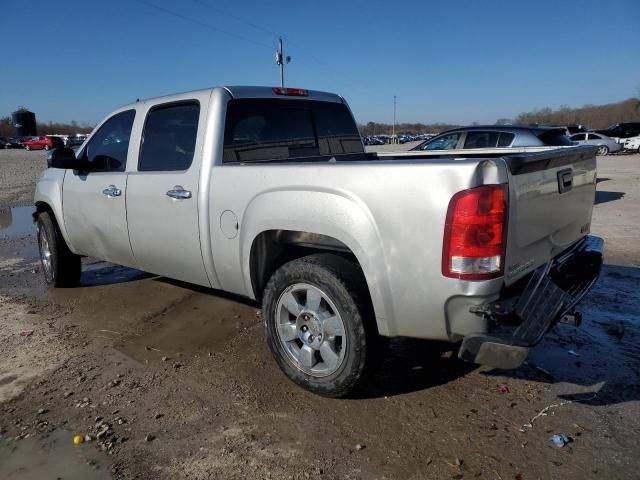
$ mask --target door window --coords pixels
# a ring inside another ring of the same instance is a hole
[[[458,143],[461,133],[456,131],[455,133],[445,134],[435,138],[427,143],[423,148],[423,150],[446,150],[455,149]]]
[[[571,140],[576,141],[584,141],[586,137],[586,134],[582,133],[580,134],[572,135]]]
[[[129,110],[116,114],[105,122],[91,139],[84,150],[84,159],[88,164],[89,171],[110,171],[121,172],[125,170],[130,136],[135,115],[135,110]]]
[[[162,105],[154,108],[148,113],[144,129],[138,167],[138,171],[181,171],[186,170],[190,167],[193,160],[197,135],[200,108],[199,103],[194,101],[185,103]]]
[[[589,136],[589,140],[597,140],[602,139],[602,137],[596,134],[590,133]]]

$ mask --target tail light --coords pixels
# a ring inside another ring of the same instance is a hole
[[[272,90],[276,95],[291,96],[308,96],[310,91],[303,89],[295,88],[273,87]]]
[[[445,225],[442,264],[442,274],[447,277],[469,280],[480,280],[494,278],[502,275],[504,270],[505,241],[507,210],[507,192],[506,185],[485,185],[456,193],[449,203]]]

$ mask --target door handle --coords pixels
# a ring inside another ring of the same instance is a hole
[[[115,187],[115,185],[108,185],[110,186],[102,191],[103,195],[104,195],[110,198],[121,196],[122,192],[119,188]]]
[[[185,190],[182,186],[178,185],[177,184],[174,188],[166,192],[166,195],[172,198],[177,199],[189,199],[193,196],[192,195],[191,191]]]

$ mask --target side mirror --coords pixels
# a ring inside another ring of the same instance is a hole
[[[47,157],[47,164],[49,168],[72,169],[79,169],[81,162],[80,160],[76,159],[75,152],[71,149],[62,147],[60,148],[56,148],[50,151]]]

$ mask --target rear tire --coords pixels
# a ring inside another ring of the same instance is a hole
[[[68,247],[62,235],[55,219],[51,212],[43,212],[38,215],[37,222],[37,237],[42,268],[46,283],[51,286],[56,287],[72,287],[79,285],[81,274],[81,257],[71,252]]]
[[[329,397],[345,397],[361,385],[373,364],[374,351],[379,338],[364,275],[358,266],[343,257],[331,254],[316,254],[290,261],[279,268],[271,277],[264,291],[262,306],[267,341],[276,362],[283,371],[293,382],[314,393]]]
[[[603,145],[600,145],[598,149],[597,154],[601,156],[607,155],[609,153],[609,149],[607,146]]]

